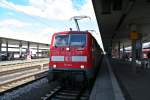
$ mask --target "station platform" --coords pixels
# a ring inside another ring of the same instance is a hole
[[[141,64],[141,66],[134,65],[129,61],[117,59],[112,59],[110,60],[109,61],[107,56],[104,56],[103,60],[100,66],[101,66],[100,70],[99,71],[95,82],[90,96],[90,100],[150,100],[150,78],[150,68],[148,69],[144,69]],[[136,67],[136,73],[133,69],[133,66]]]
[[[134,65],[135,68],[136,66],[136,70],[137,71],[133,70],[133,64],[132,66],[131,62],[127,61],[117,60],[112,60],[112,67],[115,73],[115,77],[116,76],[121,87],[123,91],[124,95],[124,96],[126,99],[127,100],[150,100],[150,85],[149,87],[150,83],[150,69],[146,69],[142,66],[138,66]]]
[[[100,70],[99,71],[95,82],[90,96],[90,100],[125,100],[125,99],[119,85],[115,76],[111,68],[111,63],[109,61],[107,56],[105,55],[104,55],[100,66],[101,66]]]

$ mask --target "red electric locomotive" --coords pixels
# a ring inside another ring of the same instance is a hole
[[[50,56],[49,68],[48,79],[49,81],[56,78],[57,77],[61,77],[67,73],[72,73],[70,74],[74,76],[73,77],[81,78],[80,75],[84,75],[80,73],[85,73],[86,78],[89,79],[93,78],[96,68],[97,63],[101,54],[101,50],[99,46],[93,36],[87,31],[68,31],[64,32],[60,32],[53,34],[51,43],[50,48],[50,53],[49,58]]]

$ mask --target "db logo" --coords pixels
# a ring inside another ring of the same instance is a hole
[[[65,61],[71,61],[71,57],[70,56],[66,56],[65,59]]]

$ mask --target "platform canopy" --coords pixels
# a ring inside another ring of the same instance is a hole
[[[118,45],[118,43],[119,41],[126,46],[132,45],[131,44],[131,38],[130,36],[131,32],[135,31],[139,33],[142,38],[143,42],[145,42],[150,41],[150,0],[92,0],[96,15],[100,31],[101,31],[102,40],[104,45],[105,50],[107,51],[108,47],[112,46],[110,45],[114,46]]]
[[[36,47],[38,44],[40,47],[41,48],[49,48],[49,44],[36,42],[32,41],[21,40],[20,38],[20,40],[18,39],[9,38],[5,37],[0,37],[0,41],[2,44],[6,44],[7,41],[9,45],[19,45],[21,42],[22,45],[26,45],[27,47],[28,43],[29,43],[31,47],[35,47],[34,46]]]

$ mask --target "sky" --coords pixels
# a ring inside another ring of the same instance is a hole
[[[73,30],[77,30],[74,21],[70,19],[74,16],[88,16],[92,19],[84,19],[79,21],[79,25],[81,30],[94,30],[96,31],[92,33],[98,36],[100,41],[99,42],[102,47],[102,45],[101,38],[99,32],[100,34],[97,24],[96,19],[91,0],[0,0],[0,37],[5,37],[18,39],[43,43],[50,43],[52,34],[55,32],[65,31],[69,31],[69,28],[72,28]]]

